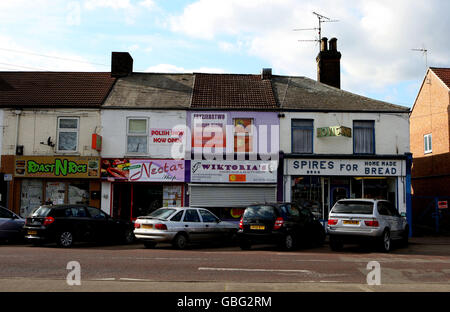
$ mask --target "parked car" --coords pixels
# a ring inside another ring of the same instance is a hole
[[[35,210],[30,216],[26,218],[26,223],[24,227],[25,233],[25,238],[35,244],[40,244],[48,242],[55,242],[61,247],[70,247],[76,242],[117,242],[130,243],[134,240],[133,229],[133,225],[131,221],[119,220],[114,219],[99,209],[82,205],[44,205]]]
[[[310,244],[319,245],[323,244],[325,237],[325,232],[323,226],[313,215],[309,209],[298,206],[292,203],[266,203],[252,205],[246,208],[240,222],[238,234],[238,239],[241,249],[246,250],[250,249],[252,244],[257,243],[274,243],[287,250],[292,250],[301,245]]]
[[[25,223],[25,219],[22,218],[6,208],[0,206],[0,240],[6,240],[8,241],[13,240],[17,241],[23,239],[24,235],[23,231],[23,227]]]
[[[395,239],[401,240],[404,244],[408,244],[409,228],[406,218],[402,217],[391,203],[385,200],[367,199],[342,199],[335,204],[329,214],[328,225],[328,230],[330,241],[330,245],[333,250],[338,250],[342,249],[344,243],[354,243],[370,241],[374,242],[385,252],[391,251],[391,241]]]
[[[147,216],[138,217],[135,222],[135,229],[134,231],[135,237],[143,242],[146,248],[154,248],[157,243],[166,242],[170,242],[176,249],[184,249],[192,242],[197,242],[214,241],[228,239],[232,239],[236,232],[238,225],[234,223],[220,220],[216,215],[206,209],[190,207],[172,207],[170,208],[161,208],[156,210]]]

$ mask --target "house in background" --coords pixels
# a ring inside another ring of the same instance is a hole
[[[450,68],[439,68],[431,67],[427,71],[416,99],[410,115],[410,129],[411,151],[413,155],[412,180],[413,208],[414,223],[435,227],[439,227],[438,213],[443,221],[448,220],[448,204],[450,197],[450,74]]]

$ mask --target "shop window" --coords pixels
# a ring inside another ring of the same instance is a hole
[[[314,131],[313,120],[305,119],[292,119],[292,152],[295,153],[309,154],[313,153],[313,133]]]
[[[234,152],[249,153],[253,151],[253,128],[254,122],[252,118],[233,118],[234,128]]]
[[[68,203],[71,204],[81,204],[88,205],[89,203],[89,182],[70,182],[68,185]]]
[[[297,177],[293,177],[292,196],[292,200],[301,207],[308,208],[316,217],[321,218],[326,218],[328,213],[328,212],[323,211],[322,198],[322,190],[320,177],[310,176],[301,176]]]
[[[375,136],[374,121],[353,121],[353,146],[354,154],[375,154]]]
[[[25,217],[29,215],[43,203],[42,199],[43,193],[43,185],[42,180],[34,179],[23,179],[21,183],[21,199],[20,216]]]
[[[148,123],[146,118],[129,118],[127,124],[128,122],[127,129],[127,153],[147,154],[148,136]]]
[[[424,135],[424,153],[431,153],[432,151],[432,134],[428,134]]]
[[[57,148],[58,152],[76,152],[78,149],[79,122],[79,118],[60,117],[58,118],[57,133]]]
[[[55,181],[55,182],[51,181],[53,182],[47,182],[46,185],[45,194],[46,192],[45,203],[48,204],[63,204],[65,203],[66,183],[64,182],[59,182]]]

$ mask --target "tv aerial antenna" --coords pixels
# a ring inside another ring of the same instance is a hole
[[[317,30],[318,32],[318,39],[304,40],[297,40],[300,42],[316,42],[320,44],[322,37],[322,23],[329,22],[338,22],[338,20],[334,20],[330,18],[320,14],[313,11],[312,13],[318,18],[318,27],[314,28],[308,28],[294,29],[294,31],[306,31]]]
[[[424,47],[426,46],[422,45],[422,48],[420,48],[410,49],[413,51],[422,52],[422,54],[425,58],[425,65],[427,69],[428,67],[428,62],[427,58],[428,50]]]

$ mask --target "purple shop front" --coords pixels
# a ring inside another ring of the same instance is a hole
[[[232,220],[238,222],[245,207],[251,204],[259,202],[276,202],[283,193],[277,186],[282,187],[282,171],[279,167],[279,135],[279,118],[277,112],[206,111],[189,111],[187,118],[187,125],[191,134],[187,149],[191,157],[188,189],[189,197],[189,202],[191,206],[208,208],[223,219]]]

